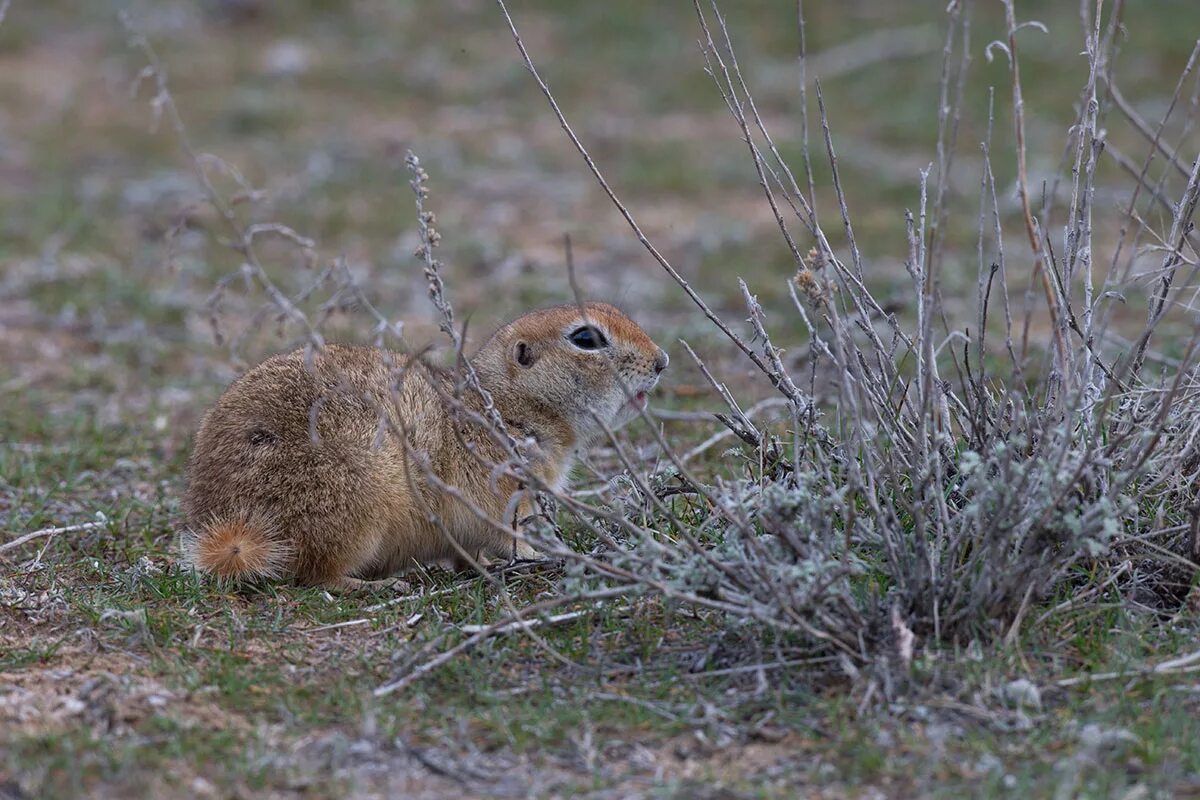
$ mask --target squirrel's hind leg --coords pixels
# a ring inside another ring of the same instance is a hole
[[[341,576],[320,584],[321,587],[334,594],[346,594],[360,592],[371,592],[385,590],[409,591],[411,587],[409,583],[401,578],[394,577],[378,580],[365,580],[348,576]]]

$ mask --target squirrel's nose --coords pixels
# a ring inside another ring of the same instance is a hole
[[[654,363],[654,369],[656,374],[660,374],[665,370],[669,363],[669,357],[667,353],[660,348]]]

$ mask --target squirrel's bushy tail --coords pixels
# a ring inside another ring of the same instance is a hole
[[[216,519],[192,532],[184,541],[185,556],[196,569],[223,580],[250,580],[256,578],[283,578],[292,555],[291,548],[278,536],[269,522],[254,515],[228,519]]]

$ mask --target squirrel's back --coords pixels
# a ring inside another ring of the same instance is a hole
[[[186,548],[196,568],[223,578],[279,577],[290,573],[306,584],[330,581],[328,566],[347,557],[363,556],[369,545],[352,532],[378,528],[390,522],[379,515],[405,488],[403,455],[387,442],[396,402],[407,405],[406,422],[418,437],[422,426],[440,421],[435,392],[416,369],[405,375],[397,402],[390,395],[395,373],[407,363],[403,358],[374,348],[331,345],[314,354],[301,351],[272,357],[237,379],[203,417],[188,466],[189,484],[184,506],[192,531]],[[343,536],[325,535],[334,531],[348,532]]]
[[[529,483],[556,489],[563,485],[576,452],[640,413],[668,358],[635,322],[608,304],[547,308],[524,315],[496,331],[470,360],[482,391],[457,387],[449,374],[378,348],[335,346],[271,357],[235,381],[202,419],[188,467],[189,481],[184,503],[189,529],[184,537],[192,563],[202,571],[225,578],[288,577],[302,583],[345,589],[420,564],[450,561],[461,566],[488,560],[536,556],[533,546],[514,533],[513,523],[530,514]],[[511,456],[489,421],[498,412],[510,433],[528,444],[521,480],[507,464]]]

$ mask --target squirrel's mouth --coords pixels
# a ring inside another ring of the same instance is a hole
[[[648,403],[648,394],[644,391],[638,391],[628,402],[629,405],[636,409],[645,409]]]

